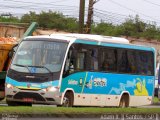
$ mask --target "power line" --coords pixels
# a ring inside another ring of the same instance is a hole
[[[131,19],[132,16],[122,15],[124,14],[115,13],[108,11],[98,9],[94,9],[95,13],[97,14],[101,14],[102,18],[104,16],[112,16],[114,20],[115,19],[120,18],[124,19],[120,21],[125,21],[127,19]],[[147,19],[141,19],[142,21],[146,21],[148,23],[155,22]],[[157,23],[160,23],[160,22],[157,21]]]
[[[2,11],[2,8],[7,8],[5,9],[12,8],[26,9],[32,10],[30,9],[35,10],[42,11],[51,10],[60,12],[64,14],[67,14],[75,16],[75,15],[78,16],[76,12],[78,12],[78,9],[80,8],[73,6],[63,5],[48,4],[44,3],[30,2],[25,2],[17,0],[4,0],[6,1],[13,2],[17,3],[15,5],[19,4],[20,3],[24,3],[18,6],[9,5],[1,4],[1,8],[0,8]],[[130,17],[122,14],[116,13],[115,13],[108,11],[96,9],[94,8],[95,13],[97,18],[98,18],[97,16],[101,17],[99,18],[105,20],[106,20],[106,17],[103,16],[108,16],[110,20],[111,19],[115,19],[113,20],[111,20],[115,22],[116,21],[124,21],[120,19],[122,18],[125,22],[125,18],[126,19]],[[117,4],[124,8],[125,7],[125,9],[130,9],[118,3]],[[131,9],[132,11],[133,12],[138,12],[136,11]],[[38,5],[46,6],[44,7],[42,7]],[[53,5],[48,7],[47,7],[48,5]],[[146,21],[151,21],[149,20],[143,20]],[[111,0],[109,0],[113,2],[115,1]],[[152,17],[148,16],[146,16],[150,18]],[[58,2],[58,0],[56,1],[53,2]],[[160,22],[157,21],[157,23],[160,23]],[[87,11],[88,10],[84,11],[87,12]],[[28,4],[33,4],[31,5]],[[63,8],[61,7],[63,6]],[[60,1],[62,0],[59,0]]]
[[[74,7],[75,9],[76,6],[63,5],[59,5],[53,4],[51,4],[55,2],[49,3],[44,2],[46,3],[44,3],[40,2],[42,3],[32,2],[28,2],[16,0],[3,0],[6,1],[17,3],[22,3],[24,6],[24,3],[27,4],[25,3],[29,4],[33,5],[33,4],[37,6],[38,5],[44,5],[42,6],[47,5],[47,6],[51,5],[65,7],[63,6]],[[3,4],[4,4],[4,3],[3,2]],[[78,7],[78,6],[77,5],[77,7]]]
[[[62,2],[66,2],[68,0],[58,0],[56,1],[55,1],[47,3],[45,1],[45,4],[56,3]],[[33,2],[27,2],[14,0],[5,0],[3,1],[16,2],[29,3],[35,3]]]
[[[119,19],[117,18],[121,19],[125,19],[127,17],[120,17],[122,18],[115,16],[117,15],[111,14],[105,14],[95,11],[95,14],[103,17],[104,18],[108,17],[112,17],[114,19]]]
[[[129,17],[129,16],[117,14],[118,13],[107,12],[109,11],[104,12],[100,12],[100,11],[96,9],[95,12],[97,14],[98,14],[103,17],[111,16],[115,18],[115,19],[120,18],[121,18],[125,19]]]
[[[71,10],[71,11],[75,10],[73,11],[78,10],[78,8],[74,8],[66,7],[62,9],[61,7],[56,7],[58,6],[52,7],[37,7],[23,6],[16,6],[4,5],[0,5],[2,10],[2,8],[8,8],[6,9],[10,8],[14,8],[25,9],[29,10],[27,9],[40,10],[46,9],[49,10],[55,10],[53,9],[57,10],[58,9],[62,11],[67,10]]]
[[[24,5],[20,4],[22,5],[17,5],[20,1],[21,2],[24,3],[21,1],[13,0],[10,2],[16,2],[17,4],[11,5],[7,4],[6,6],[5,3],[4,3],[0,5],[1,7],[0,9],[2,10],[3,8],[8,10],[8,8],[11,9],[16,9],[14,8],[18,9],[31,10],[29,11],[36,10],[37,12],[49,10],[57,11],[62,12],[60,11],[65,11],[65,12],[69,10],[70,9],[72,11],[78,10],[78,8],[74,6],[62,5],[57,5],[53,4],[55,5],[51,4],[41,4],[40,2],[40,7],[38,3],[35,3],[31,5],[27,4],[22,4]],[[24,2],[25,3],[33,3],[33,2]],[[37,5],[33,5],[35,4],[36,4]],[[7,1],[9,0],[5,0]],[[50,6],[51,5],[53,6]],[[49,6],[51,7],[48,7]]]
[[[119,17],[119,19],[115,16],[108,14],[102,15],[104,14],[97,14],[97,11],[96,13],[95,11],[96,14],[93,15],[98,19],[99,19],[99,21],[107,22],[115,24],[118,24],[123,23],[125,18],[124,19],[120,19]]]
[[[142,0],[153,5],[158,6],[160,7],[160,4],[155,3],[147,0]]]
[[[57,3],[62,2],[66,2],[68,0],[56,0],[58,1],[50,2],[51,3]]]
[[[94,10],[101,13],[106,14],[106,13],[113,14],[118,15],[116,16],[120,16],[129,17],[127,15],[116,13],[104,10],[97,9],[95,8]]]
[[[112,0],[109,0],[109,2],[111,2],[121,7],[131,11],[135,13],[140,14],[148,18],[151,18],[155,21],[159,21],[160,23],[160,20],[156,19],[152,17],[139,12],[139,11],[134,10],[127,7],[121,4],[119,4],[119,3]]]

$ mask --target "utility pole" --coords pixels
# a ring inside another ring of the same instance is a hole
[[[85,5],[85,0],[80,0],[80,4],[79,13],[79,33],[83,33],[84,27],[84,19]]]
[[[87,21],[86,24],[85,33],[89,34],[91,31],[91,26],[93,19],[93,5],[100,0],[89,0],[88,13]]]

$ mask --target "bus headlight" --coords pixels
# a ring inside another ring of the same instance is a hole
[[[14,86],[10,84],[7,84],[6,87],[12,89],[14,88]]]
[[[54,92],[58,90],[58,87],[54,87],[52,86],[53,87],[49,87],[41,90],[45,91],[43,92]]]

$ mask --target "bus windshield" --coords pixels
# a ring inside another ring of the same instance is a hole
[[[69,44],[65,42],[49,41],[23,41],[19,46],[17,51],[15,55],[11,65],[11,69],[15,70],[15,71],[31,73],[48,73],[59,72],[61,68],[66,50],[67,48],[67,44]]]

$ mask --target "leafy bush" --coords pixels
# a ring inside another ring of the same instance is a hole
[[[141,20],[140,19],[138,15],[137,14],[135,18],[131,18],[131,17],[128,19],[123,23],[119,25],[115,25],[107,23],[100,23],[96,25],[92,26],[92,33],[105,35],[118,36],[127,36],[127,37],[129,36],[137,38],[145,38],[150,40],[151,39],[155,39],[160,40],[160,28],[156,27],[156,24],[148,24],[144,22]]]
[[[124,23],[117,25],[115,25],[111,23],[102,22],[97,24],[92,24],[91,31],[92,34],[97,34],[109,36],[128,36],[138,38],[155,39],[160,40],[160,28],[156,26],[156,24],[145,23],[145,22],[140,19],[138,15],[136,15],[135,18],[131,17],[128,19],[126,19]],[[0,18],[0,22],[14,22],[30,23],[34,21],[38,23],[40,28],[47,29],[53,29],[62,30],[68,32],[78,32],[78,22],[76,18],[67,17],[65,16],[61,13],[50,11],[47,12],[43,11],[42,12],[38,14],[34,12],[31,11],[27,14],[25,14],[19,19],[15,17],[6,18],[1,16]]]
[[[0,22],[8,22],[17,23],[21,21],[16,17],[12,17],[14,16],[8,17],[0,16]]]
[[[38,22],[39,26],[40,27],[44,29],[54,29],[67,31],[72,32],[77,32],[78,30],[78,24],[76,19],[74,18],[68,18],[63,15],[63,14],[55,12],[49,11],[47,12],[43,11],[39,14],[34,13],[36,12],[30,12],[29,14],[25,14],[23,17],[22,15],[21,22],[26,22],[30,23],[30,22],[34,21]]]

